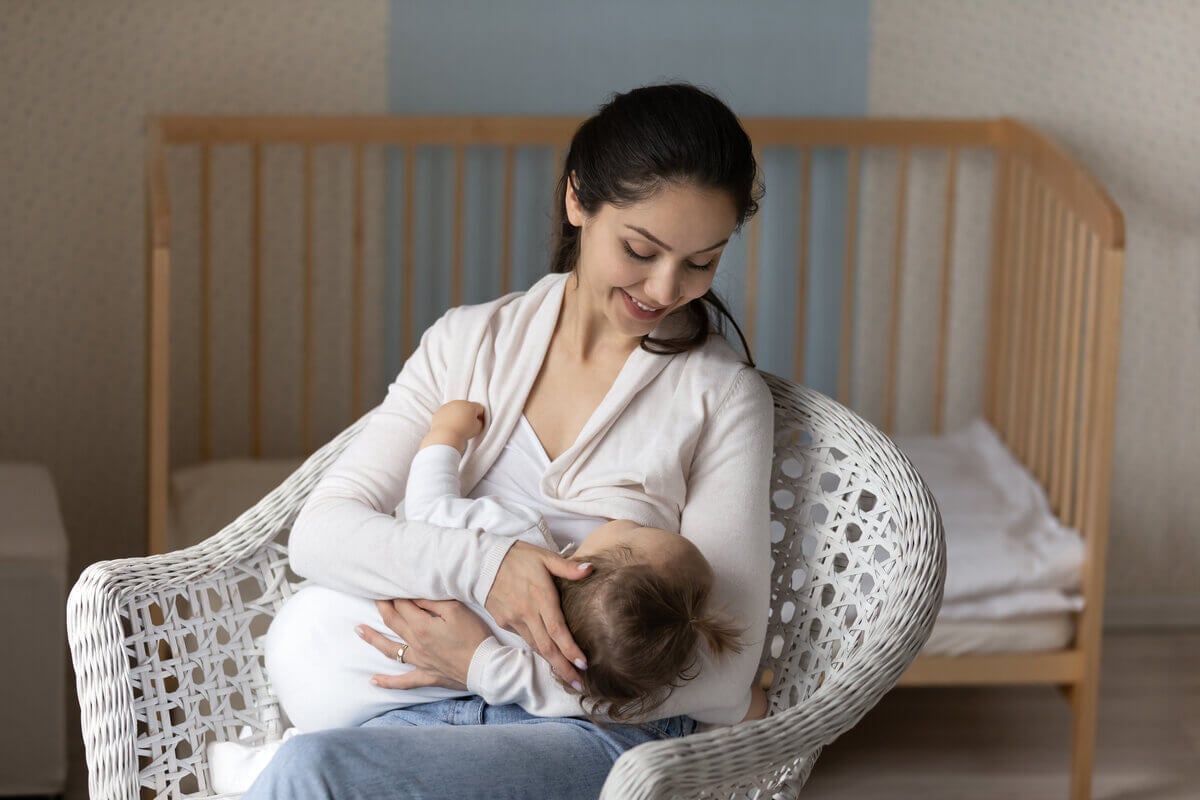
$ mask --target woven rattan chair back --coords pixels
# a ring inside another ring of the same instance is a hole
[[[770,719],[721,732],[732,765],[739,757],[738,741],[754,742],[750,760],[768,764],[749,779],[743,769],[722,771],[707,749],[702,759],[713,771],[706,796],[742,794],[750,784],[787,797],[801,788],[822,745],[851,727],[895,683],[926,640],[940,602],[945,566],[941,522],[924,483],[891,442],[862,418],[819,393],[765,373],[776,405],[775,450],[771,489],[772,603],[761,667],[770,680]],[[231,739],[246,725],[257,743],[281,734],[281,715],[262,664],[259,636],[299,582],[287,567],[286,532],[315,483],[363,425],[364,417],[314,454],[280,486],[217,535],[190,549],[149,558],[102,562],[86,569],[72,593],[68,624],[78,680],[93,797],[133,797],[140,785],[164,799],[210,795],[204,755],[206,741]],[[633,751],[620,760],[608,784],[641,782]],[[701,747],[707,734],[680,740]],[[804,704],[804,720],[790,718]]]

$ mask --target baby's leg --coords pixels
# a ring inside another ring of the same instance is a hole
[[[267,634],[265,649],[266,667],[273,687],[288,718],[301,732],[355,726],[390,709],[461,695],[463,693],[434,687],[415,690],[386,689],[369,683],[374,674],[400,674],[411,669],[375,649],[357,636],[354,627],[365,624],[395,640],[400,641],[385,625],[373,601],[311,584],[297,593],[280,609]]]

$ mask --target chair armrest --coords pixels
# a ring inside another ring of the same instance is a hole
[[[850,729],[894,686],[913,657],[898,649],[881,661],[878,651],[859,652],[845,667],[829,675],[827,680],[804,701],[770,717],[685,737],[644,744],[622,753],[607,778],[601,796],[603,800],[621,799],[654,800],[679,797],[720,797],[757,788],[766,789],[765,798],[788,788],[798,793],[822,748]]]
[[[190,548],[160,555],[97,562],[84,570],[69,595],[67,606],[68,637],[75,669],[92,798],[138,798],[141,786],[153,789],[158,796],[209,791],[204,747],[209,738],[229,739],[245,724],[256,730],[255,743],[279,733],[280,721],[254,637],[262,635],[278,607],[292,592],[295,579],[287,570],[287,549],[281,541],[317,481],[361,426],[361,419],[308,459],[295,473],[219,533]]]

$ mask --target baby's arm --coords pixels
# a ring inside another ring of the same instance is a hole
[[[501,644],[495,637],[489,637],[478,646],[469,668],[467,682],[468,691],[479,696],[490,705],[516,704],[535,716],[552,718],[585,715],[579,694],[570,692],[555,676],[548,662],[531,649]]]
[[[437,444],[448,445],[455,448],[461,455],[465,450],[468,441],[478,435],[482,430],[485,418],[485,409],[481,404],[464,400],[455,400],[443,404],[433,415],[429,431],[421,443],[421,449]]]
[[[456,400],[442,406],[434,413],[430,429],[412,463],[408,478],[403,506],[404,518],[446,527],[485,531],[494,536],[523,539],[539,546],[557,549],[541,516],[527,506],[499,497],[463,498],[459,474],[461,455],[468,440],[482,431],[484,408],[478,403]]]
[[[410,468],[402,507],[404,519],[452,527],[465,528],[469,526],[450,522],[462,517],[462,513],[454,513],[453,505],[463,503],[459,475],[459,464],[468,440],[481,433],[485,411],[481,404],[462,400],[455,400],[442,405],[432,415],[429,431],[424,438]]]

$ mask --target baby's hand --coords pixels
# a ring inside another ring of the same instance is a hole
[[[430,432],[421,446],[436,443],[453,445],[461,452],[465,449],[466,442],[481,432],[485,419],[485,410],[481,404],[463,400],[455,400],[442,405],[433,415]]]

